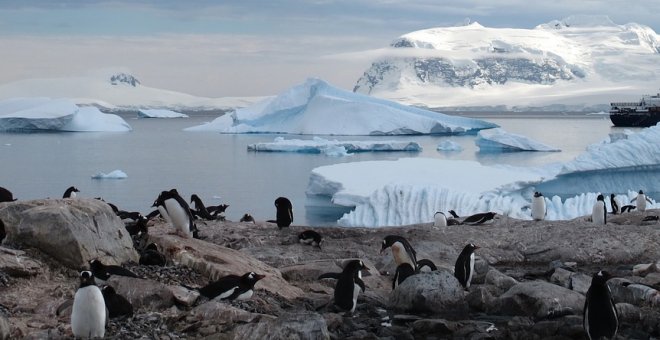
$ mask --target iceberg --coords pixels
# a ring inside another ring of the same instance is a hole
[[[462,151],[463,149],[459,144],[450,140],[446,140],[438,144],[437,149],[439,151],[449,151],[447,152],[454,151]]]
[[[138,112],[138,118],[185,118],[189,117],[188,115],[170,110],[164,109],[140,109]]]
[[[481,152],[497,152],[520,151],[533,151],[556,152],[561,151],[561,150],[533,140],[525,136],[507,132],[504,129],[498,128],[480,131],[479,130],[475,143],[479,148]]]
[[[96,131],[131,131],[131,127],[120,117],[116,115],[103,113],[95,107],[80,107],[67,99],[31,98],[17,98],[0,101],[0,131],[16,132],[29,131],[69,131],[73,132]]]
[[[422,150],[421,145],[415,142],[405,141],[393,141],[389,140],[383,141],[347,141],[329,140],[318,137],[314,137],[312,140],[290,139],[285,139],[282,137],[278,137],[271,143],[258,143],[250,144],[246,147],[249,151],[268,152],[287,152],[310,153],[318,154],[319,153],[335,155],[339,152],[339,154],[347,154],[359,152],[407,151],[414,152],[418,152]]]
[[[92,179],[124,179],[128,177],[126,173],[121,170],[115,170],[111,172],[106,174],[107,173],[100,172],[92,176]]]
[[[295,86],[275,97],[266,99],[248,107],[241,108],[217,118],[211,122],[185,129],[187,131],[215,131],[223,133],[273,133],[311,135],[408,135],[431,134],[460,134],[475,133],[480,130],[497,127],[497,125],[482,120],[453,116],[400,104],[393,102],[347,91],[334,87],[320,79],[310,78],[303,84]]]

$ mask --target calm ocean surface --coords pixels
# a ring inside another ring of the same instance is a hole
[[[315,167],[338,163],[371,160],[386,160],[404,157],[427,157],[443,159],[475,160],[487,165],[502,164],[533,166],[570,160],[585,150],[586,146],[606,138],[609,133],[624,129],[612,127],[608,116],[595,116],[540,118],[526,116],[522,117],[500,118],[487,117],[483,119],[496,123],[509,132],[522,134],[547,144],[560,148],[563,152],[547,153],[526,152],[495,154],[480,154],[474,143],[475,136],[411,136],[399,137],[331,136],[323,138],[346,140],[407,140],[419,142],[424,148],[423,152],[365,153],[339,158],[316,154],[276,153],[247,152],[247,144],[273,141],[275,137],[310,139],[314,136],[260,135],[228,135],[206,132],[185,132],[181,129],[210,121],[215,117],[193,117],[185,119],[139,119],[124,115],[125,120],[133,127],[133,131],[125,133],[0,133],[0,185],[9,189],[20,199],[32,199],[48,197],[61,197],[66,188],[73,185],[79,188],[81,197],[101,197],[125,210],[134,210],[148,213],[152,202],[162,190],[177,188],[186,200],[194,193],[199,195],[207,205],[228,203],[227,219],[236,220],[249,211],[257,220],[275,219],[274,201],[278,196],[286,196],[293,202],[296,225],[308,224],[328,225],[334,222],[318,216],[308,215],[305,208],[306,198],[305,192],[311,170]],[[118,169],[124,171],[129,177],[121,180],[95,180],[90,177],[99,172],[107,173]],[[465,149],[460,152],[436,152],[436,146],[446,138],[458,143]]]

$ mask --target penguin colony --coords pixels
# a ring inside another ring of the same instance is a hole
[[[133,308],[126,298],[116,293],[115,288],[104,284],[112,275],[138,277],[132,272],[120,266],[103,264],[99,259],[89,260],[89,269],[79,273],[80,284],[73,299],[71,314],[71,329],[76,338],[100,338],[104,337],[107,318],[133,315]],[[140,253],[139,264],[163,266],[168,262],[155,243],[143,244],[138,240],[145,240],[148,233],[147,221],[159,215],[176,230],[177,234],[186,238],[200,238],[194,219],[223,220],[227,204],[206,207],[198,195],[191,195],[192,210],[175,189],[160,192],[152,206],[156,209],[145,217],[138,212],[121,211],[113,204],[107,203],[124,222]],[[588,339],[616,338],[619,323],[618,316],[607,282],[611,277],[606,271],[600,271],[594,274],[586,296],[583,314],[583,326]],[[336,279],[333,304],[336,308],[350,314],[355,312],[360,294],[367,290],[362,277],[362,272],[371,270],[360,259],[343,262],[341,272],[321,274],[318,279]],[[408,278],[419,273],[425,269],[436,270],[435,264],[427,259],[418,260],[416,251],[405,238],[397,235],[389,235],[383,239],[380,252],[390,249],[397,267],[393,277],[392,286],[393,291]],[[187,287],[198,290],[201,295],[209,299],[234,300],[250,299],[253,295],[255,284],[266,276],[253,272],[249,272],[242,275],[227,275],[200,288]],[[462,250],[455,263],[454,276],[465,289],[469,290],[474,272],[475,252],[479,247],[469,242]],[[441,211],[434,213],[433,227],[440,228],[455,225],[479,225],[493,220],[498,214],[491,212],[474,214],[461,220],[454,210],[449,210],[450,218]],[[281,229],[290,226],[293,221],[293,208],[289,199],[279,196],[275,201],[276,220],[269,220]],[[636,204],[620,207],[614,194],[610,195],[611,214],[624,213],[633,209],[646,211],[646,204],[652,202],[641,190],[632,201]],[[547,212],[545,199],[540,192],[535,192],[532,199],[531,218],[537,221],[544,220]],[[606,224],[608,211],[603,194],[597,197],[592,213],[593,224]],[[315,230],[306,230],[298,234],[298,242],[321,249],[324,237]],[[9,190],[0,187],[0,202],[8,202],[17,200]],[[65,192],[62,198],[75,199],[79,190],[72,185]],[[245,214],[240,222],[256,222],[250,214]],[[658,216],[645,216],[644,221],[656,221]],[[4,235],[4,229],[0,227],[0,243]]]

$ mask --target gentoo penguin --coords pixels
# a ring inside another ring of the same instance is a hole
[[[133,221],[137,221],[139,218],[143,217],[141,213],[136,211],[131,212],[122,210],[118,210],[116,213],[118,217],[124,221],[127,220]]]
[[[635,206],[631,205],[626,205],[621,207],[621,212],[622,214],[626,212],[630,212],[635,209]]]
[[[12,192],[7,189],[3,187],[0,187],[0,202],[7,202],[16,201],[16,198],[14,198]]]
[[[129,316],[133,315],[133,308],[131,303],[124,297],[116,293],[115,289],[111,286],[105,284],[101,289],[101,290],[108,313],[109,318],[113,318],[123,316]]]
[[[89,339],[94,338],[103,338],[105,333],[106,317],[106,308],[103,295],[100,289],[96,285],[92,273],[88,271],[84,271],[80,273],[80,285],[75,294],[71,314],[71,328],[75,338]]]
[[[535,192],[532,201],[532,205],[531,214],[533,219],[537,221],[544,220],[547,213],[545,199],[543,195],[539,192]]]
[[[249,222],[256,223],[252,215],[248,213],[247,213],[243,215],[243,216],[240,220],[240,222]]]
[[[0,244],[1,244],[3,240],[6,236],[5,226],[3,221],[1,219],[0,221]]]
[[[166,262],[165,256],[158,250],[158,246],[152,242],[146,246],[144,250],[140,253],[139,264],[142,265],[148,265],[165,266]]]
[[[134,273],[129,270],[117,265],[104,265],[100,260],[94,259],[89,261],[90,270],[96,280],[104,284],[110,277],[111,275],[124,276],[138,278],[138,276]]]
[[[157,207],[161,215],[167,221],[174,227],[179,235],[186,238],[198,238],[198,230],[195,224],[189,207],[185,200],[180,196],[176,189],[172,189],[168,191],[162,191],[152,206],[153,207]]]
[[[619,206],[618,201],[616,198],[615,194],[612,193],[610,196],[610,200],[612,212],[612,214],[619,214]]]
[[[593,206],[592,213],[592,220],[594,224],[599,225],[603,225],[607,223],[606,219],[607,217],[607,211],[603,195],[599,194],[597,197],[597,200]]]
[[[283,197],[279,197],[275,200],[274,204],[276,207],[276,221],[278,228],[289,227],[293,221],[293,217],[292,204],[289,199]]]
[[[352,260],[347,262],[342,272],[338,275],[338,279],[335,286],[334,297],[334,305],[352,314],[355,310],[357,305],[357,301],[360,291],[364,292],[366,288],[361,278],[361,270],[369,270],[361,260]]]
[[[260,275],[253,272],[248,272],[242,276],[232,275],[226,276],[199,289],[200,294],[210,299],[213,299],[217,297],[222,300],[243,300],[250,299],[253,294],[254,286],[257,282],[265,277],[265,275]]]
[[[443,212],[439,212],[439,211],[434,214],[434,227],[445,227],[448,225],[446,216]]]
[[[453,216],[451,217],[458,219],[456,218],[460,218],[459,217],[455,211],[454,210],[450,210],[448,212]]]
[[[406,239],[400,236],[394,235],[387,235],[383,240],[380,253],[382,254],[387,248],[391,248],[395,263],[399,266],[403,263],[408,263],[412,268],[417,269],[417,265],[416,252],[410,244]]]
[[[307,244],[318,247],[320,250],[321,248],[321,244],[323,243],[323,239],[321,235],[317,232],[313,230],[306,230],[298,234],[298,238],[300,243],[305,244]]]
[[[215,220],[216,216],[211,215],[207,210],[207,209],[199,196],[195,194],[191,195],[191,203],[194,203],[195,207],[194,211],[196,215],[204,219],[209,220]]]
[[[393,280],[392,284],[392,288],[393,290],[397,287],[407,278],[415,274],[415,269],[412,267],[407,263],[403,263],[397,267]]]
[[[610,274],[604,271],[600,271],[593,275],[591,284],[587,292],[585,302],[583,313],[583,324],[585,332],[590,340],[600,339],[603,337],[610,339],[615,338],[618,330],[618,314],[613,299],[612,301],[611,292],[606,282],[611,278]]]
[[[489,212],[485,213],[480,213],[472,215],[466,218],[462,221],[462,224],[470,224],[475,225],[482,224],[493,219],[497,214],[494,212]]]
[[[135,222],[131,222],[125,223],[125,228],[131,236],[136,235],[139,233],[148,233],[148,227],[147,225],[148,219],[142,215],[141,214]]]
[[[223,214],[229,206],[230,205],[225,204],[221,204],[219,205],[206,207],[207,211],[213,216],[217,218],[219,214]]]
[[[646,204],[647,202],[652,204],[652,201],[644,194],[643,190],[639,190],[638,194],[635,199],[631,200],[631,204],[634,200],[638,211],[644,212],[646,209]]]
[[[470,286],[474,271],[474,267],[475,259],[474,251],[479,248],[479,247],[471,243],[465,246],[460,254],[457,259],[455,265],[455,270],[454,275],[465,289],[468,289]]]
[[[76,193],[80,191],[76,188],[77,187],[72,186],[68,188],[67,188],[63,195],[63,198],[76,198],[77,194]]]

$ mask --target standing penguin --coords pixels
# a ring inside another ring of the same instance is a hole
[[[213,299],[217,297],[222,300],[244,300],[252,298],[254,286],[257,282],[265,277],[265,275],[260,275],[253,272],[248,272],[242,276],[232,275],[228,275],[199,289],[200,294],[210,299]]]
[[[612,212],[612,214],[619,214],[619,206],[618,201],[616,198],[615,194],[612,193],[610,196],[610,200]]]
[[[174,227],[179,235],[186,238],[198,238],[198,230],[195,224],[189,207],[185,200],[180,196],[176,189],[171,189],[170,191],[162,191],[151,207],[157,207],[162,217]]]
[[[535,192],[532,201],[532,209],[531,213],[533,220],[540,221],[545,219],[547,212],[546,208],[546,204],[544,196],[539,192]]]
[[[397,265],[397,267],[404,263],[408,263],[412,268],[417,269],[417,265],[416,252],[407,240],[403,237],[395,235],[387,235],[383,240],[380,253],[384,252],[388,248],[392,248],[392,254]]]
[[[610,339],[615,338],[618,330],[618,314],[613,299],[612,301],[611,292],[606,282],[611,278],[610,274],[605,271],[600,271],[593,275],[591,284],[587,292],[585,302],[583,313],[583,327],[589,339],[600,339],[603,337]]]
[[[3,187],[0,187],[0,202],[9,202],[16,201],[16,198],[14,198],[12,192],[7,189]]]
[[[276,221],[278,228],[289,227],[293,221],[293,217],[292,204],[290,200],[284,197],[279,197],[275,200],[274,204],[276,207]]]
[[[338,307],[352,314],[355,310],[357,305],[357,301],[360,291],[364,292],[366,288],[364,283],[361,278],[361,270],[369,270],[361,260],[352,260],[347,262],[342,272],[338,275],[334,293],[334,304]]]
[[[107,308],[109,318],[113,318],[123,316],[129,316],[133,315],[133,308],[131,303],[124,297],[116,293],[113,287],[108,285],[104,285],[101,289],[105,304]]]
[[[68,188],[67,188],[63,195],[63,198],[76,198],[77,194],[79,191],[76,187],[72,186]]]
[[[445,227],[448,225],[446,215],[442,212],[439,211],[434,214],[434,227]]]
[[[594,204],[592,211],[592,220],[594,224],[598,225],[602,225],[606,224],[607,211],[603,195],[599,194],[597,197],[597,201]]]
[[[92,273],[88,271],[84,271],[80,273],[80,285],[74,296],[71,317],[71,327],[74,337],[86,339],[91,338],[103,338],[105,333],[106,317],[106,308],[103,295],[100,289],[96,285]]]
[[[639,190],[638,194],[635,199],[631,200],[631,204],[634,200],[638,211],[644,212],[646,209],[646,204],[647,202],[652,204],[652,201],[644,194],[643,190]]]
[[[457,259],[455,266],[455,270],[454,275],[465,289],[468,289],[470,286],[474,271],[474,267],[475,259],[474,251],[479,248],[479,247],[471,243],[465,246],[460,254]]]
[[[195,205],[194,213],[200,217],[207,220],[214,220],[217,218],[217,214],[216,216],[211,215],[210,213],[205,206],[203,202],[199,196],[195,194],[191,195],[191,203],[194,203]]]

